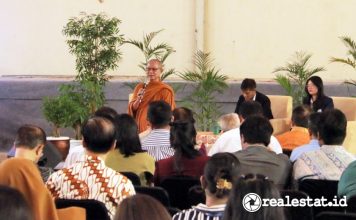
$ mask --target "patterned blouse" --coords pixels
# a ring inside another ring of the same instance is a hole
[[[115,214],[116,208],[121,201],[125,198],[135,194],[135,191],[131,181],[124,176],[110,168],[106,167],[104,161],[98,157],[85,155],[84,160],[82,159],[78,161],[70,167],[57,171],[50,176],[46,184],[54,198],[69,199],[94,199],[103,202],[106,206],[112,219]]]

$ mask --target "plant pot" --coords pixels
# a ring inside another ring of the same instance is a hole
[[[62,157],[63,162],[66,158],[69,152],[70,144],[70,138],[68,137],[47,137],[47,141],[51,142],[54,146],[58,149],[62,156]]]

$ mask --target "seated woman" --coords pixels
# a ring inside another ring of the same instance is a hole
[[[334,104],[332,98],[329,97],[324,94],[323,82],[321,78],[318,76],[313,76],[308,79],[306,83],[305,88],[306,97],[303,98],[303,104],[310,106],[314,112],[321,112],[327,109],[331,109],[334,108]]]
[[[184,175],[196,177],[200,177],[203,173],[204,167],[209,157],[200,153],[199,151],[195,149],[196,141],[196,131],[194,125],[191,120],[178,120],[171,123],[170,136],[170,142],[175,151],[174,156],[156,162],[156,168],[154,178],[155,185],[159,185],[162,180],[166,177],[176,175]]]
[[[115,121],[117,128],[116,127],[117,132],[116,137],[117,141],[115,150],[110,152],[107,157],[105,161],[106,165],[111,168],[119,172],[132,172],[136,174],[140,177],[141,184],[146,185],[145,172],[147,171],[153,175],[155,168],[155,162],[153,158],[146,151],[142,150],[140,140],[138,134],[138,128],[136,123],[133,117],[127,114],[123,114],[116,116]]]
[[[229,153],[217,153],[212,156],[207,163],[204,170],[204,175],[200,179],[202,188],[204,189],[206,197],[206,204],[199,204],[190,209],[181,211],[173,216],[173,220],[186,219],[196,220],[201,219],[209,219],[218,220],[222,219],[226,204],[228,200],[228,197],[232,187],[232,184],[239,174],[239,161],[233,154]]]
[[[50,193],[45,186],[37,167],[34,162],[28,159],[20,158],[12,158],[2,162],[0,165],[0,184],[4,185],[9,186],[16,189],[21,192],[31,209],[35,220],[41,220],[74,219],[78,220],[81,219],[85,219],[85,210],[80,208],[73,208],[62,210],[56,210],[55,204],[52,197]]]
[[[255,195],[252,195],[257,194],[260,198],[267,199],[279,199],[280,197],[279,191],[276,185],[274,185],[272,181],[268,180],[265,176],[257,174],[250,174],[241,177],[235,182],[234,182],[232,191],[229,198],[224,214],[224,220],[244,220],[253,219],[266,220],[273,219],[284,220],[285,218],[283,207],[274,206],[257,206],[260,204],[261,205],[262,201],[257,199],[253,200]],[[248,194],[254,193],[251,195]],[[259,200],[259,204],[257,203]]]
[[[0,186],[0,219],[22,220],[33,220],[33,215],[30,208],[22,194],[17,190],[13,188],[1,185]]]

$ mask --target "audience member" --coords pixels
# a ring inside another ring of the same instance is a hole
[[[239,160],[241,164],[241,173],[246,174],[250,173],[257,174],[261,174],[267,176],[271,180],[280,188],[284,188],[288,183],[291,171],[291,163],[286,155],[282,154],[277,154],[268,150],[267,147],[269,143],[271,134],[273,133],[273,129],[269,121],[262,116],[249,116],[242,124],[240,128],[242,147],[243,150],[236,152],[235,155]]]
[[[241,123],[242,124],[246,118],[250,116],[257,115],[263,116],[263,110],[261,104],[257,102],[250,101],[246,101],[241,105],[240,109],[239,116]],[[275,136],[271,135],[271,137],[270,142],[268,146],[270,150],[274,151],[277,155],[278,154],[282,153],[282,148]]]
[[[222,152],[230,152],[232,153],[241,150],[240,129],[239,131],[240,121],[238,115],[235,113],[229,113],[231,114],[226,114],[220,117],[218,121],[222,131],[222,133],[218,138],[209,151],[208,155],[211,156],[217,153]]]
[[[69,153],[67,157],[63,166],[63,168],[69,168],[71,165],[80,160],[84,160],[85,152],[85,148],[84,150],[83,145],[80,145],[76,146],[71,146]],[[94,113],[94,116],[101,117],[103,117],[113,122],[116,116],[118,115],[116,111],[112,108],[107,106],[104,106],[100,108]]]
[[[148,82],[140,83],[135,87],[132,100],[129,103],[128,109],[128,113],[134,117],[137,123],[139,128],[139,132],[143,132],[148,128],[148,124],[147,119],[149,105],[151,102],[160,100],[164,101],[170,105],[171,109],[175,108],[174,92],[172,88],[168,85],[162,82],[160,77],[163,70],[163,65],[160,60],[156,59],[152,59],[147,62],[146,73]]]
[[[291,124],[292,126],[291,130],[284,133],[276,136],[283,149],[291,151],[298,146],[300,146],[309,143],[310,139],[309,133],[307,127],[308,129],[308,122],[311,111],[309,107],[301,105],[294,108],[292,113]]]
[[[277,206],[261,206],[259,210],[254,212],[248,211],[244,208],[244,204],[247,208],[255,205],[255,201],[251,199],[248,201],[247,197],[250,193],[254,193],[264,199],[275,199],[277,200],[281,198],[279,192],[278,188],[266,177],[262,175],[257,175],[249,174],[240,178],[238,181],[233,184],[233,188],[228,201],[226,209],[224,215],[224,220],[252,220],[250,219],[259,220],[268,220],[273,219],[284,220],[285,218],[283,207]]]
[[[173,121],[187,121],[192,123],[195,124],[195,120],[193,114],[193,113],[189,108],[183,107],[178,107],[173,110]]]
[[[23,158],[13,158],[3,161],[0,165],[0,184],[8,186],[17,189],[24,196],[27,203],[30,207],[33,214],[34,220],[57,220],[58,216],[53,199],[51,195],[46,188],[36,165],[32,160]],[[34,153],[33,153],[33,157],[40,157]]]
[[[147,115],[147,118],[151,125],[152,129],[149,134],[144,137],[141,141],[142,145],[142,149],[147,151],[156,161],[170,157],[174,154],[174,150],[171,146],[169,139],[170,137],[170,128],[169,124],[172,118],[171,106],[167,103],[161,100],[162,101],[154,101],[149,104]]]
[[[217,153],[212,156],[206,164],[204,170],[204,175],[200,179],[202,188],[204,189],[206,197],[206,203],[195,206],[190,209],[181,211],[173,216],[173,220],[182,220],[186,219],[195,220],[205,219],[218,220],[222,219],[228,198],[230,192],[232,187],[232,183],[236,180],[239,174],[239,161],[233,154],[229,153]]]
[[[271,103],[268,97],[260,92],[256,91],[256,83],[254,79],[245,78],[242,82],[241,85],[241,90],[242,94],[239,98],[235,109],[235,113],[239,114],[242,103],[246,101],[255,101],[260,103],[262,107],[264,116],[269,119],[272,119],[273,117],[271,109]]]
[[[42,128],[32,125],[23,125],[18,129],[14,144],[16,150],[15,153],[15,158],[22,158],[30,160],[36,164],[42,156],[44,148],[46,144],[46,135]],[[43,180],[46,181],[51,173],[53,172],[53,169],[46,167],[37,167],[40,171]]]
[[[30,208],[23,195],[17,190],[13,188],[1,185],[0,186],[0,219],[5,220],[5,219],[16,220],[34,220],[33,215]]]
[[[347,200],[351,198],[352,197],[356,196],[356,161],[352,161],[343,172],[340,178],[338,185],[338,195],[339,197],[346,196]]]
[[[310,106],[313,111],[316,112],[321,112],[327,109],[331,109],[334,108],[334,104],[332,98],[329,97],[324,94],[323,82],[321,78],[318,76],[311,76],[307,81],[305,87],[305,91],[306,95],[303,100],[303,104]]]
[[[171,220],[171,216],[163,205],[158,201],[154,198],[150,196],[142,194],[138,194],[126,199],[119,205],[114,220],[141,220],[145,219],[150,220]]]
[[[320,149],[303,153],[296,161],[294,165],[294,178],[298,180],[304,178],[331,180],[339,180],[341,175],[344,170],[351,162],[355,160],[355,157],[346,151],[342,145],[346,135],[346,131],[347,121],[344,113],[337,109],[333,109],[322,112],[320,118],[320,122],[318,123],[319,141],[321,145]]]
[[[305,152],[307,152],[320,149],[320,147],[318,137],[318,129],[317,127],[320,120],[320,113],[316,112],[310,115],[308,123],[308,130],[310,137],[310,141],[309,143],[298,147],[293,150],[290,157],[291,162],[292,162],[296,161],[299,157],[299,156]]]
[[[115,126],[111,121],[102,117],[94,117],[87,120],[82,126],[83,146],[86,152],[84,160],[80,160],[75,163],[69,168],[58,171],[51,175],[46,184],[48,188],[51,192],[54,198],[69,199],[95,199],[103,202],[106,206],[112,218],[115,214],[117,205],[125,198],[135,194],[135,191],[131,181],[124,176],[112,169],[107,167],[104,162],[109,151],[115,149]]]
[[[174,156],[156,162],[156,168],[154,178],[155,184],[158,185],[166,177],[174,175],[184,175],[196,177],[200,177],[203,173],[204,168],[205,164],[209,158],[205,155],[202,155],[199,151],[195,149],[196,141],[196,131],[194,125],[191,121],[176,121],[171,123],[170,136],[170,143],[174,150]]]
[[[117,128],[116,141],[116,149],[110,152],[107,157],[105,161],[106,165],[111,168],[119,172],[132,172],[136,174],[140,177],[141,184],[147,185],[145,176],[144,172],[146,171],[150,172],[153,177],[155,166],[155,161],[146,151],[142,150],[140,140],[138,134],[138,128],[136,123],[133,117],[127,114],[122,114],[115,117],[115,121]]]

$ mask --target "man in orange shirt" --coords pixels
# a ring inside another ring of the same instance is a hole
[[[284,133],[277,136],[276,137],[284,150],[292,150],[298,146],[300,146],[309,143],[310,139],[310,136],[308,130],[308,123],[309,117],[311,113],[311,109],[307,106],[297,106],[297,107],[293,109],[291,122],[292,120],[292,127],[290,131]]]
[[[161,62],[157,59],[153,59],[148,61],[146,71],[148,82],[138,84],[134,89],[133,98],[129,103],[128,109],[128,113],[134,117],[137,123],[139,128],[139,132],[143,132],[148,128],[147,113],[148,107],[151,102],[154,101],[162,100],[166,102],[171,106],[172,110],[175,108],[174,92],[172,88],[168,85],[162,82],[161,81],[160,76],[163,71],[163,67]]]

